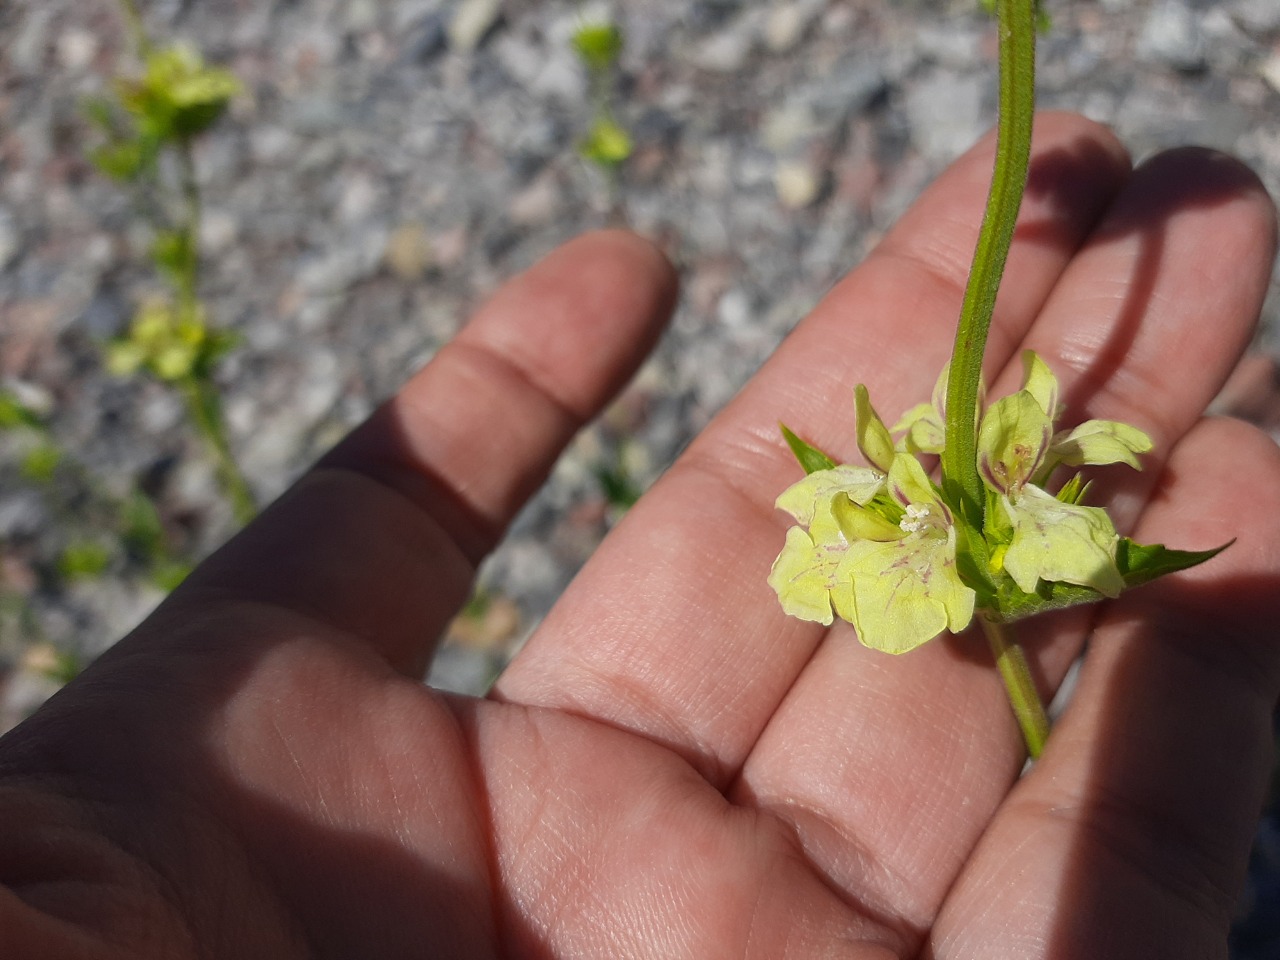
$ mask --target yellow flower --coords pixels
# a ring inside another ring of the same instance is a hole
[[[1010,531],[1007,545],[995,554],[1021,591],[1034,594],[1040,582],[1062,582],[1089,587],[1108,597],[1118,596],[1125,583],[1115,561],[1119,538],[1106,511],[1058,499],[1038,486],[1055,466],[1125,462],[1137,467],[1136,453],[1151,449],[1150,439],[1137,428],[1110,421],[1088,421],[1073,430],[1054,435],[1054,420],[1058,412],[1058,385],[1055,376],[1033,351],[1024,353],[1024,387],[1019,391],[994,403],[984,416],[978,435],[978,469],[985,484],[995,495],[995,528]]]

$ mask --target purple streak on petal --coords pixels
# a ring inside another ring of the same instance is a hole
[[[1001,492],[1005,493],[1009,492],[1007,485],[997,478],[989,457],[985,454],[979,454],[979,471],[992,487]]]

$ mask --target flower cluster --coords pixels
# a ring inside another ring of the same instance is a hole
[[[116,82],[117,102],[97,98],[86,103],[87,114],[107,135],[107,142],[92,152],[91,159],[105,174],[122,181],[136,180],[153,168],[165,143],[187,142],[212,125],[226,110],[231,100],[243,89],[236,76],[225,70],[207,65],[195,50],[181,44],[149,50],[145,57],[143,76]]]
[[[787,614],[829,625],[837,615],[854,625],[862,644],[891,653],[907,652],[943,632],[965,629],[977,610],[994,620],[1013,619],[1046,608],[1119,595],[1122,589],[1206,559],[1216,551],[1195,554],[1136,545],[1119,536],[1104,509],[1082,503],[1087,488],[1078,473],[1050,493],[1057,468],[1122,463],[1139,469],[1138,455],[1151,450],[1151,441],[1141,430],[1115,421],[1091,420],[1069,430],[1055,430],[1060,411],[1057,379],[1037,355],[1025,352],[1023,388],[989,406],[978,421],[978,468],[987,496],[981,529],[968,528],[918,458],[942,452],[945,436],[946,372],[940,377],[931,402],[909,410],[890,432],[876,413],[863,386],[856,387],[856,435],[867,466],[840,465],[788,433],[788,440],[811,472],[779,497],[776,505],[796,519],[768,578]]]
[[[195,376],[207,376],[214,365],[235,343],[235,335],[209,327],[204,308],[198,303],[176,305],[164,298],[159,297],[145,300],[132,320],[126,335],[110,341],[107,346],[107,365],[116,376],[128,376],[143,367],[163,381],[176,382]]]

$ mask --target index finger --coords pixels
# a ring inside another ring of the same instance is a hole
[[[668,317],[675,296],[675,274],[659,250],[633,234],[611,231],[586,235],[562,247],[499,290],[466,327],[395,395],[258,519],[199,569],[166,605],[170,614],[209,601],[266,603],[311,616],[360,639],[400,671],[421,676],[442,627],[465,600],[475,567],[546,474],[574,433],[620,389],[652,348]]]

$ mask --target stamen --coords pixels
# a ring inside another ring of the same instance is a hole
[[[930,510],[928,506],[921,506],[909,503],[905,508],[904,515],[899,524],[900,528],[908,533],[918,533],[927,525],[930,515]]]

